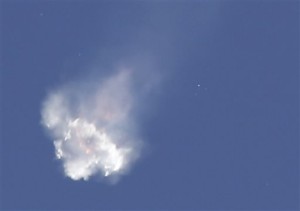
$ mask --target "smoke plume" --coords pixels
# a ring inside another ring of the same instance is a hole
[[[110,77],[96,83],[92,79],[93,83],[82,82],[69,84],[58,89],[49,94],[43,104],[42,109],[42,122],[45,128],[49,131],[54,143],[56,158],[62,161],[65,175],[74,180],[78,180],[82,179],[87,180],[93,175],[99,174],[108,177],[120,175],[127,171],[134,162],[139,156],[141,149],[141,142],[136,133],[136,127],[133,115],[133,111],[136,105],[136,100],[132,83],[132,71],[123,69]]]

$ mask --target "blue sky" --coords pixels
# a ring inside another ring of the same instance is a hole
[[[299,209],[299,34],[299,1],[171,1],[2,1],[1,6],[1,181],[0,207],[4,210],[111,210],[117,209],[136,210],[293,210]],[[90,78],[104,78],[113,73],[120,63],[133,67],[143,79],[135,83],[146,84],[154,74],[160,81],[152,84],[152,92],[136,96],[139,107],[134,113],[139,135],[145,144],[146,150],[125,176],[115,185],[95,178],[85,181],[74,181],[65,175],[60,161],[56,160],[52,138],[42,126],[41,113],[42,105],[48,93],[66,84]]]

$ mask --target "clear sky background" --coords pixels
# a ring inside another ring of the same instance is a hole
[[[171,1],[6,1],[1,1],[1,181],[0,210],[103,210],[118,209],[141,210],[174,209],[185,210],[299,210],[299,204],[299,49],[299,1]],[[155,72],[162,76],[159,86],[146,101],[147,107],[137,120],[141,136],[148,145],[147,153],[115,186],[93,179],[89,181],[74,181],[64,176],[60,164],[54,157],[53,143],[41,125],[41,105],[48,91],[58,86],[91,73],[95,76],[109,73],[114,65],[121,61],[131,64],[139,63],[155,67]]]

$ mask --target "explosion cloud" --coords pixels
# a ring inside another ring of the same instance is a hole
[[[132,87],[132,82],[131,71],[125,70],[121,70],[116,74],[98,83],[86,83],[81,82],[67,85],[49,94],[43,104],[42,111],[42,122],[44,126],[49,132],[54,141],[55,152],[57,159],[62,160],[65,175],[74,180],[78,180],[82,179],[87,180],[93,175],[100,174],[106,177],[117,176],[125,172],[138,157],[140,153],[141,143],[135,134],[135,129],[134,120],[132,112],[135,105],[135,100]]]

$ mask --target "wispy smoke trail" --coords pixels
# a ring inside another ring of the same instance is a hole
[[[57,158],[63,162],[64,171],[67,176],[74,180],[88,180],[91,176],[99,173],[106,177],[124,173],[139,156],[141,143],[135,134],[134,118],[132,116],[132,112],[135,105],[135,100],[132,87],[131,75],[131,71],[123,70],[96,85],[80,83],[65,86],[50,94],[45,101],[42,108],[42,122],[53,138]]]

